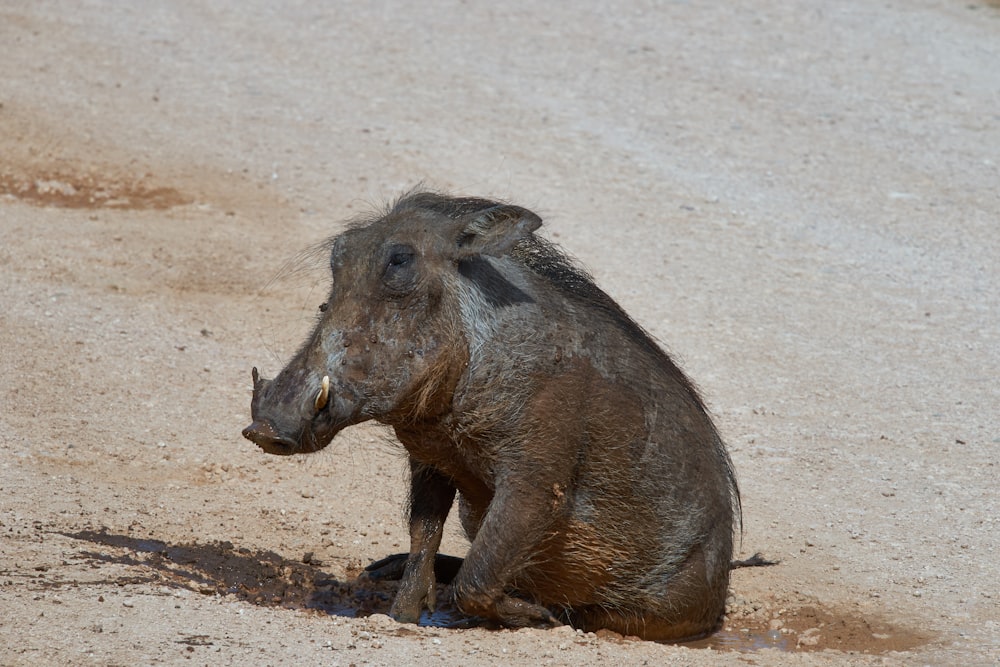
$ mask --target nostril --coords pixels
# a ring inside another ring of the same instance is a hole
[[[246,438],[255,442],[262,440],[267,440],[277,438],[277,433],[270,422],[259,420],[254,420],[251,424],[242,431],[242,435]]]

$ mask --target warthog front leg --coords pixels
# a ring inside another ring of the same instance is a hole
[[[447,478],[432,469],[422,466],[411,458],[411,503],[409,524],[411,541],[410,553],[405,561],[399,590],[391,608],[390,615],[400,622],[417,623],[424,607],[434,612],[436,597],[435,563],[443,532],[443,528],[456,493],[455,488]],[[394,556],[370,567],[382,566],[382,573],[391,575]]]
[[[551,494],[544,483],[532,484],[538,480],[527,479],[525,484],[511,484],[499,488],[481,524],[464,562],[453,583],[453,591],[456,604],[464,614],[490,619],[511,627],[556,626],[561,625],[549,609],[530,600],[512,595],[512,585],[531,560],[531,556],[539,547],[553,520],[554,514]]]

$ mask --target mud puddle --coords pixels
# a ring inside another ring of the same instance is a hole
[[[784,608],[782,613],[769,621],[746,624],[727,621],[723,628],[709,637],[686,644],[686,646],[728,651],[753,652],[765,649],[773,649],[789,652],[807,652],[827,650],[877,655],[913,649],[931,641],[932,637],[928,634],[872,616],[865,617],[824,608],[816,603]]]

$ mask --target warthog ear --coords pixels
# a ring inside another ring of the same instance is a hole
[[[468,256],[482,254],[499,257],[505,254],[520,240],[529,236],[542,225],[542,220],[538,215],[522,207],[511,205],[497,205],[464,217],[460,219],[459,231],[456,240],[460,256]]]

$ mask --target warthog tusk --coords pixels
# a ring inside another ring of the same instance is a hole
[[[322,378],[320,390],[314,402],[314,408],[317,412],[325,407],[327,403],[329,394],[330,380],[329,376],[327,374]]]

